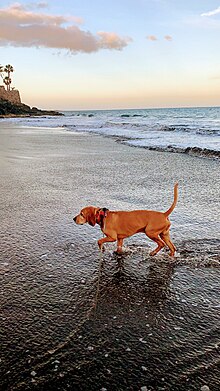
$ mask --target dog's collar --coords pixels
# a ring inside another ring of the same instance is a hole
[[[105,227],[104,226],[104,220],[106,217],[109,210],[106,208],[101,208],[97,210],[96,214],[95,218],[96,216],[96,223],[100,225],[101,228]]]

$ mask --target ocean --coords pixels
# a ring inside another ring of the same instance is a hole
[[[216,158],[220,158],[220,107],[209,107],[205,108],[179,108],[145,109],[119,110],[99,110],[77,111],[63,111],[64,117],[17,118],[13,120],[25,126],[50,127],[61,127],[73,132],[89,132],[115,138],[119,142],[125,143],[135,147],[139,147],[161,151],[174,152],[192,154],[195,156]]]

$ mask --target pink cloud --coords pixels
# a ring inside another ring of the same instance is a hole
[[[148,37],[147,35],[147,39],[151,41],[157,41],[157,37],[153,35],[149,35]]]
[[[165,34],[164,39],[168,41],[172,41],[173,39],[170,35],[166,35]]]
[[[76,24],[82,23],[82,19],[74,16],[60,16],[50,15],[43,13],[32,12],[19,3],[15,3],[7,8],[0,8],[0,46],[33,47],[43,47],[50,48],[65,49],[73,53],[82,52],[90,53],[95,52],[101,49],[111,49],[122,50],[132,39],[128,37],[121,37],[117,34],[112,32],[100,32],[96,34],[80,29]],[[35,3],[38,7],[42,8],[47,3]]]
[[[118,49],[122,48],[132,41],[132,40],[130,37],[120,38],[117,34],[113,33],[102,32],[98,32],[97,35],[99,36],[100,40],[100,47],[105,48]]]

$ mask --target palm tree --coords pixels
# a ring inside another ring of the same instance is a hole
[[[14,71],[13,67],[9,64],[5,66],[4,71],[5,72],[9,75],[6,78],[5,76],[4,83],[5,83],[7,87],[7,91],[10,91],[10,87],[11,81],[10,74]]]
[[[10,91],[11,77],[10,79],[7,75],[3,80],[3,81],[7,88],[7,91]]]

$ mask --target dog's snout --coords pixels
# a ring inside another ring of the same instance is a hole
[[[77,216],[76,215],[73,219],[75,223],[76,222]]]

